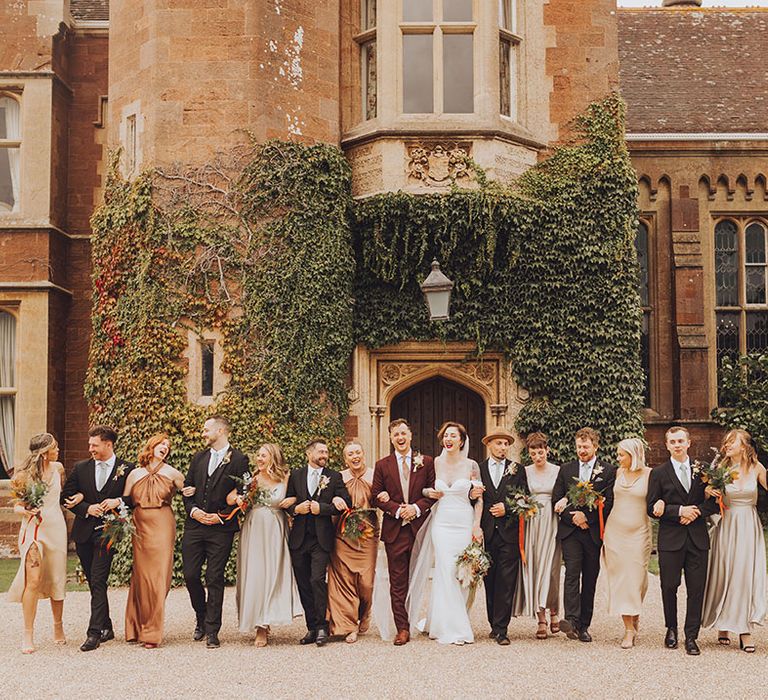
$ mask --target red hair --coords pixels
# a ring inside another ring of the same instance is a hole
[[[138,466],[146,468],[150,463],[153,457],[155,447],[164,441],[169,441],[169,451],[166,455],[166,459],[170,453],[170,441],[167,434],[163,433],[158,433],[149,438],[145,444],[141,449],[138,456]]]

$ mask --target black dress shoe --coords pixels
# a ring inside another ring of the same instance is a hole
[[[561,619],[560,622],[560,631],[565,633],[569,639],[579,639],[579,630],[572,622],[567,619]]]
[[[89,651],[97,649],[100,645],[100,636],[94,635],[89,635],[85,641],[80,647],[80,651]]]
[[[695,656],[700,655],[700,650],[695,639],[685,639],[685,649],[687,654]]]
[[[298,642],[302,645],[307,645],[315,643],[317,636],[317,631],[311,630]]]
[[[504,634],[500,634],[496,637],[496,641],[498,645],[505,646],[510,645],[510,641],[508,637]]]
[[[205,634],[203,626],[199,625],[195,627],[193,635],[193,641],[200,641],[204,638]]]
[[[492,630],[489,634],[489,638],[492,639],[496,639],[499,635],[498,633]]]
[[[317,630],[315,642],[318,647],[324,646],[329,640],[328,634],[326,630],[321,628],[322,629]]]
[[[217,633],[212,633],[207,635],[206,640],[206,648],[220,648],[220,642]]]
[[[578,637],[579,641],[584,642],[592,642],[592,638],[588,630],[588,628],[584,628],[579,632]]]
[[[678,646],[678,634],[676,628],[667,628],[665,637],[664,642],[665,647],[669,649],[676,649]]]
[[[111,628],[101,630],[100,641],[102,644],[106,642],[115,638],[114,632],[112,628]]]

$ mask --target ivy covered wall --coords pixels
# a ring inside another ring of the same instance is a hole
[[[303,463],[302,446],[311,435],[324,434],[338,456],[347,408],[347,364],[355,342],[377,347],[406,339],[473,340],[480,355],[490,349],[508,354],[517,382],[531,394],[515,426],[522,433],[541,428],[550,435],[558,459],[571,457],[573,431],[586,423],[601,429],[606,449],[625,436],[641,434],[640,306],[636,290],[636,180],[623,139],[624,107],[617,95],[591,106],[577,124],[579,141],[558,150],[509,189],[488,181],[476,170],[477,188],[440,195],[386,194],[360,201],[351,200],[349,165],[336,147],[279,142],[249,145],[196,170],[152,171],[129,183],[110,174],[102,207],[93,218],[94,297],[92,342],[86,391],[94,422],[112,423],[120,432],[119,454],[133,459],[142,441],[158,430],[168,431],[174,444],[171,463],[185,471],[191,454],[202,447],[200,430],[207,410],[187,401],[186,367],[182,359],[188,331],[218,330],[223,336],[228,387],[211,408],[229,415],[234,425],[233,443],[249,452],[265,441],[280,442],[294,467]],[[435,256],[456,283],[450,322],[430,324],[418,285]],[[130,557],[119,557],[114,578],[126,579]]]

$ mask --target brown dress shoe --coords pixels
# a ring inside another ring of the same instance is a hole
[[[399,630],[396,635],[394,641],[394,645],[399,646],[405,645],[409,640],[410,636],[408,630]]]

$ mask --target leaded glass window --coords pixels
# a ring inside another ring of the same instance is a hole
[[[649,236],[649,226],[644,222],[640,222],[636,235],[635,242],[639,267],[638,282],[638,291],[643,312],[641,335],[640,352],[641,365],[644,373],[644,407],[650,407],[651,403],[651,339],[652,309],[650,303],[650,287],[649,264],[650,253]]]

